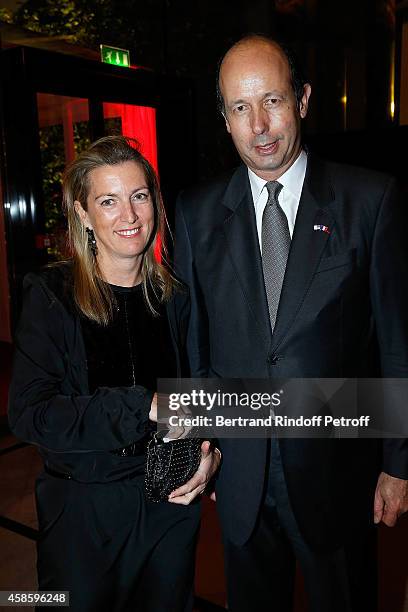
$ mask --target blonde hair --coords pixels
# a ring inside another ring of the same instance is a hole
[[[86,229],[73,203],[79,201],[83,209],[87,210],[87,199],[89,191],[89,175],[92,170],[104,165],[115,165],[131,161],[137,163],[143,170],[152,201],[154,212],[154,224],[151,235],[142,255],[141,272],[143,292],[147,305],[154,316],[158,314],[152,302],[153,295],[158,302],[168,301],[177,283],[167,267],[166,262],[167,251],[165,246],[164,235],[167,222],[157,177],[151,165],[140,153],[137,141],[123,136],[106,136],[96,141],[67,166],[62,180],[63,200],[68,222],[68,236],[73,262],[73,284],[75,302],[83,314],[88,318],[102,325],[107,325],[113,318],[115,299],[110,286],[104,281],[96,256],[89,247]]]

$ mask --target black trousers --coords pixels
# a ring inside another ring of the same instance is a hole
[[[292,612],[296,563],[297,561],[303,574],[310,612],[375,612],[377,608],[376,545],[375,528],[368,528],[363,532],[355,533],[348,544],[332,552],[320,553],[311,550],[299,531],[288,497],[277,441],[272,439],[269,476],[265,500],[255,530],[250,539],[244,546],[238,547],[228,541],[224,541],[229,612]]]
[[[38,545],[38,577],[40,590],[70,591],[70,612],[185,612],[191,606],[195,551],[201,508],[196,504],[189,506],[173,505],[166,502],[155,504],[146,500],[143,489],[143,479],[138,478],[107,484],[86,484],[63,480],[44,474],[37,481],[37,504],[41,535]]]

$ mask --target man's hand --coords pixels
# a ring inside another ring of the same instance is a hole
[[[201,461],[197,471],[189,481],[174,491],[169,496],[168,501],[172,503],[187,505],[191,503],[194,498],[203,493],[208,483],[217,470],[219,466],[221,458],[221,452],[216,448],[210,451],[210,441],[203,441],[201,448]]]
[[[374,523],[384,522],[387,526],[392,527],[396,524],[398,517],[408,510],[408,481],[393,477],[381,471],[377,484],[374,501]]]

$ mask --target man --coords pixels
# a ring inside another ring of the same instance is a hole
[[[176,270],[190,287],[191,315],[188,342],[191,376],[234,378],[335,377],[376,376],[372,357],[374,345],[378,346],[382,377],[406,377],[408,373],[408,302],[406,217],[392,179],[378,173],[321,161],[302,150],[300,125],[307,113],[311,87],[301,79],[291,58],[275,41],[253,35],[243,38],[226,53],[219,68],[219,90],[226,127],[244,164],[229,177],[183,194],[178,203],[176,230]],[[367,587],[375,562],[372,522],[394,525],[399,514],[407,509],[408,450],[406,441],[386,441],[380,458],[377,440],[284,439],[272,441],[244,439],[222,441],[222,465],[216,486],[217,504],[223,532],[228,589],[228,606],[232,612],[255,610],[290,611],[292,606],[295,558],[302,570],[312,612],[341,612],[375,610],[375,586]],[[196,491],[205,469],[176,494]]]

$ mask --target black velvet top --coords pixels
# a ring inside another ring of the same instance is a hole
[[[176,376],[176,360],[172,344],[165,307],[160,305],[155,307],[160,313],[156,318],[149,310],[143,297],[142,284],[132,287],[119,287],[111,285],[117,303],[116,316],[108,326],[101,326],[85,318],[81,322],[87,357],[89,389],[91,394],[99,387],[115,387],[140,385],[155,392],[157,385],[157,378],[164,377],[172,378]]]
[[[178,290],[166,304],[157,306],[161,316],[153,317],[145,304],[141,287],[115,291],[119,308],[111,325],[103,327],[84,319],[76,305],[73,294],[72,262],[64,262],[56,266],[47,267],[39,273],[25,276],[23,308],[16,336],[14,373],[9,390],[10,405],[9,414],[10,425],[16,436],[37,446],[48,469],[71,476],[75,480],[85,483],[109,483],[137,473],[143,478],[144,466],[140,456],[125,456],[111,452],[145,439],[149,429],[149,411],[157,377],[189,372],[184,349],[190,307],[187,293]],[[133,378],[142,384],[133,386]]]
[[[106,328],[84,317],[81,322],[87,359],[89,390],[91,394],[100,387],[129,387],[140,385],[151,391],[157,391],[157,379],[161,377],[171,378],[176,377],[176,358],[173,348],[166,311],[162,305],[154,304],[160,315],[155,317],[150,311],[143,296],[142,284],[130,288],[111,285],[116,301],[116,311],[114,319]],[[149,434],[145,438],[124,449],[116,449],[114,454],[130,453],[140,457],[140,462],[144,462],[144,454]],[[155,424],[151,423],[150,431],[155,430]]]

